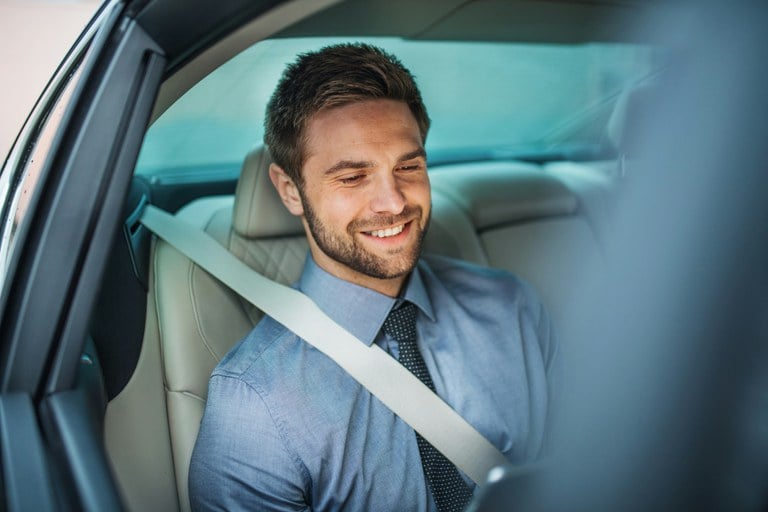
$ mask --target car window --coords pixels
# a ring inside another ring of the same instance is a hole
[[[10,154],[0,174],[0,200],[3,204],[2,219],[2,238],[0,242],[0,287],[2,287],[21,231],[25,224],[27,216],[36,199],[41,179],[56,137],[83,70],[83,58],[89,47],[92,34],[88,34],[70,56],[54,79],[41,100],[40,106],[29,119]]]
[[[615,99],[624,88],[653,73],[658,59],[653,47],[627,44],[597,44],[563,45],[422,41],[408,41],[396,38],[364,39],[391,51],[413,72],[420,87],[432,121],[427,147],[431,162],[475,157],[549,155],[554,159],[566,155],[596,155],[602,148],[605,126]],[[223,164],[239,164],[247,152],[262,142],[264,109],[284,67],[299,53],[341,41],[327,38],[270,39],[256,44],[220,67],[187,92],[159,118],[148,131],[137,168],[139,174],[210,173]]]

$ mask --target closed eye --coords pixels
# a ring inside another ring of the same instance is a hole
[[[363,173],[350,176],[346,176],[339,178],[339,181],[343,184],[347,185],[351,185],[359,183],[364,177]]]
[[[420,170],[423,168],[423,164],[419,162],[417,162],[413,163],[403,164],[397,167],[397,170],[404,171],[413,171]]]

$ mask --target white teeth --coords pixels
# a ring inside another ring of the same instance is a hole
[[[396,227],[373,231],[368,233],[372,236],[383,238],[393,236],[398,234],[402,232],[404,228],[404,224]]]

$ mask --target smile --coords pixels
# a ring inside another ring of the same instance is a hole
[[[401,233],[404,230],[405,224],[401,224],[401,225],[390,228],[366,232],[367,235],[376,237],[381,238],[385,238],[397,235]]]

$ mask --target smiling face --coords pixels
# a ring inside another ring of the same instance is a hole
[[[416,264],[430,216],[430,188],[421,134],[416,121],[405,102],[383,99],[373,99],[320,111],[308,121],[305,132],[305,162],[302,168],[303,183],[300,190],[280,168],[273,164],[270,170],[271,177],[291,213],[302,216],[314,260],[325,270],[338,277],[392,296],[397,295],[406,277]]]

